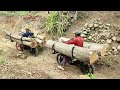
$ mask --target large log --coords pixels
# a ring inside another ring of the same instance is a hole
[[[106,53],[108,46],[108,44],[104,44],[94,43],[88,42],[84,42],[83,46],[86,48],[88,48],[92,50],[97,50],[97,52],[101,54],[102,57],[104,57]],[[61,43],[61,41],[66,42],[70,40],[70,38],[61,37],[59,40]]]
[[[72,57],[72,50],[74,46],[73,54],[74,58],[75,58],[84,62],[88,64],[92,64],[96,61],[98,60],[98,55],[96,51],[93,51],[89,49],[76,46],[72,45],[69,45],[61,42],[51,41],[53,40],[48,40],[46,43],[46,47],[52,49],[54,44],[54,50],[67,56]]]
[[[37,35],[37,34],[34,34],[34,37],[37,38],[38,41],[40,41],[40,42],[42,41],[42,46],[44,46],[46,42],[45,34],[44,35]],[[39,40],[38,40],[39,39]]]

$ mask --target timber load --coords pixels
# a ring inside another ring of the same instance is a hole
[[[92,50],[96,50],[98,54],[102,56],[103,58],[105,56],[108,46],[108,44],[102,44],[89,42],[84,42],[83,46],[84,48],[88,48]],[[61,41],[66,42],[70,40],[70,38],[61,37],[59,40],[61,43]]]
[[[46,42],[46,46],[47,48],[55,50],[55,51],[70,57],[73,58],[74,56],[74,58],[84,62],[84,63],[91,64],[95,63],[98,59],[98,55],[96,51],[88,49],[89,48],[77,47],[79,46],[70,45],[60,42],[49,40]]]
[[[21,37],[23,36],[15,35],[14,33],[10,33],[6,31],[4,31],[7,38],[14,42],[17,42],[24,45],[29,46],[33,48],[37,47],[37,45],[43,46],[44,45],[43,40],[41,40],[37,38]]]

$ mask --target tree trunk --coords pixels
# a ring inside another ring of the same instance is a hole
[[[14,33],[10,33],[6,31],[4,31],[6,34],[7,38],[15,42],[17,42],[21,44],[29,46],[33,48],[35,48],[38,44],[42,46],[43,46],[43,44],[42,40],[38,40],[35,38],[31,38],[23,37],[23,39],[21,36],[13,34]],[[22,38],[22,40],[20,39]]]
[[[93,51],[89,49],[76,46],[72,45],[69,45],[61,42],[51,41],[53,40],[48,40],[46,43],[46,47],[50,48],[51,50],[54,44],[54,47],[55,51],[56,51],[70,57],[72,57],[72,50],[74,46],[73,54],[74,58],[75,58],[88,64],[93,64],[96,60],[97,62],[98,56],[98,55],[96,51]]]
[[[108,46],[107,44],[103,44],[95,43],[88,42],[84,42],[83,46],[86,48],[88,48],[92,50],[96,50],[97,52],[101,54],[102,57],[104,57],[106,53]],[[61,43],[61,41],[66,42],[70,40],[70,38],[61,37],[59,40]]]
[[[3,32],[5,32],[7,37],[10,39],[10,37],[11,37],[17,40],[21,40],[21,37],[23,41],[27,41],[31,42],[32,39],[30,38],[24,37],[22,38],[21,36],[13,34],[14,33],[10,33],[6,31]]]

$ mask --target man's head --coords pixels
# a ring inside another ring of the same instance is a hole
[[[27,28],[26,29],[25,28],[26,32],[31,32],[31,30]]]
[[[75,33],[74,31],[75,37],[77,37],[81,35],[81,32],[80,31],[76,31]]]

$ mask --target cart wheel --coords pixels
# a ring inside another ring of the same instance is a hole
[[[64,55],[60,54],[58,54],[57,57],[57,64],[63,66],[63,64],[61,62],[63,61]]]
[[[31,48],[30,53],[34,55],[35,56],[36,56],[40,53],[39,52],[38,48]]]
[[[16,46],[17,50],[22,51],[23,51],[23,49],[22,45],[17,42],[16,41]]]
[[[80,62],[80,66],[79,66],[81,71],[84,75],[89,73],[92,74],[94,73],[94,70],[92,65],[85,64],[82,62]]]

